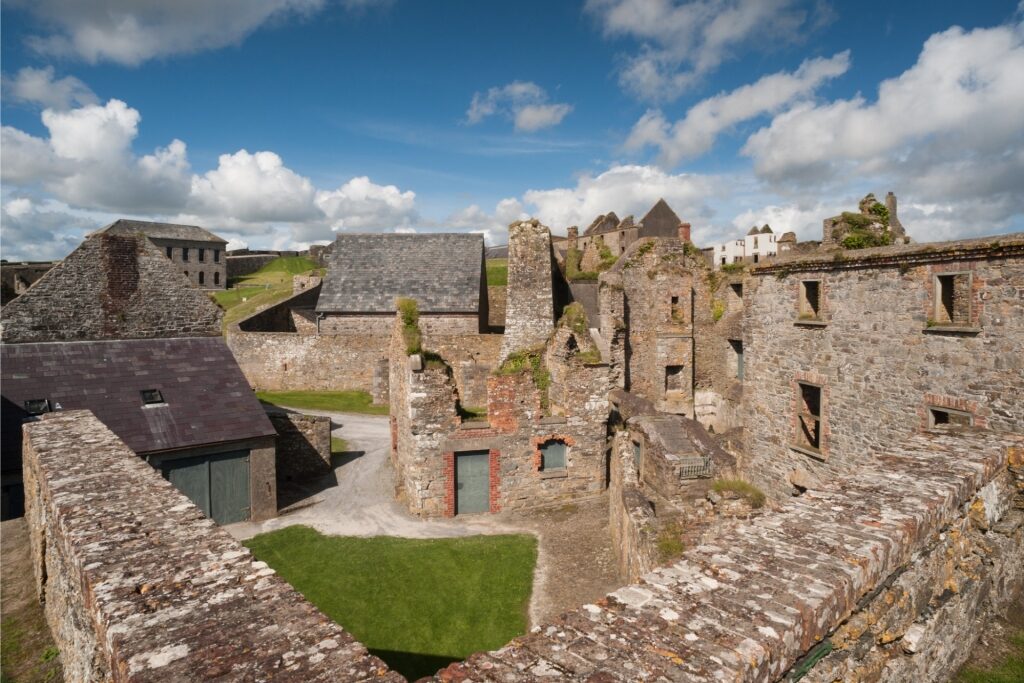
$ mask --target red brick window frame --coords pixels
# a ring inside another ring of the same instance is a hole
[[[444,517],[455,517],[456,513],[456,455],[454,451],[447,451],[442,454],[445,486],[444,503]],[[489,460],[489,513],[499,513],[501,509],[500,496],[500,483],[501,479],[500,466],[500,450],[492,448],[488,450]]]
[[[828,415],[830,390],[825,376],[814,372],[797,372],[791,383],[792,397],[790,415],[790,448],[819,460],[828,460],[830,438],[830,429]],[[806,405],[807,388],[816,389],[817,402],[816,413]],[[817,449],[805,437],[805,431],[817,422]]]
[[[816,276],[798,279],[796,283],[795,317],[797,322],[811,325],[816,324],[820,325],[826,323],[827,301],[827,289],[824,277]]]
[[[975,401],[944,395],[925,393],[924,402],[918,411],[921,418],[921,428],[924,432],[936,428],[937,417],[936,413],[943,413],[948,411],[950,423],[956,424],[961,416],[969,418],[970,425],[982,429],[987,428],[987,417],[983,414],[979,414],[979,404]]]
[[[548,441],[560,441],[566,444],[567,448],[566,452],[565,471],[568,471],[571,452],[571,449],[576,445],[576,441],[570,436],[564,434],[553,433],[533,437],[531,440],[533,451],[533,470],[538,473],[543,472],[543,455],[541,451],[541,446]]]

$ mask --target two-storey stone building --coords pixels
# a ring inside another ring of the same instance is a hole
[[[147,237],[199,288],[212,290],[225,289],[227,285],[226,254],[227,241],[199,226],[164,223],[125,219],[120,219],[94,232],[90,236],[101,234],[124,234],[141,233]]]

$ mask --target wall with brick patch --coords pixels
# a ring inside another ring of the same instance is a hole
[[[268,409],[267,413],[277,433],[276,470],[278,480],[298,480],[321,475],[331,471],[331,419],[325,416],[307,415],[275,409]]]
[[[686,551],[682,559],[652,572],[594,604],[566,614],[495,651],[477,654],[444,669],[434,681],[503,680],[549,677],[575,681],[654,680],[780,680],[825,642],[832,650],[803,681],[864,680],[911,683],[947,680],[970,653],[983,622],[1018,599],[1024,580],[1024,436],[986,432],[960,434],[923,434],[871,455],[875,465],[856,476],[838,477],[826,487],[789,500],[781,509],[721,533],[714,540]]]
[[[1019,398],[1024,394],[1024,234],[964,242],[893,247],[786,261],[756,270],[748,280],[744,414],[748,474],[780,496],[791,493],[790,474],[798,470],[826,479],[844,471],[874,466],[869,455],[928,427],[928,407],[945,407],[971,414],[976,425],[995,431],[1024,432],[1024,415]],[[935,305],[935,276],[952,272],[971,273],[971,320],[959,328],[930,325]],[[817,453],[801,447],[797,417],[799,381],[821,387],[821,443]],[[819,315],[813,319],[800,307],[802,282],[819,282]]]
[[[219,527],[130,450],[86,410],[49,414],[25,427],[26,512],[37,586],[68,680],[153,681],[188,680],[403,681],[345,631],[329,619]]]
[[[4,343],[208,336],[220,336],[222,312],[205,293],[191,283],[161,251],[143,236],[100,234],[86,240],[73,252],[47,272],[24,294],[2,309],[2,339]]]

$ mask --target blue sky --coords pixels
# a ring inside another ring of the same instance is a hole
[[[898,193],[903,224],[920,241],[1024,230],[1024,11],[1018,2],[855,3],[787,0],[605,0],[499,3],[396,0],[180,0],[8,0],[2,7],[2,234],[4,259],[62,258],[89,230],[120,216],[198,223],[226,236],[237,246],[291,248],[329,240],[336,231],[477,230],[501,244],[509,221],[533,215],[559,233],[608,211],[640,215],[661,195],[694,227],[694,239],[703,246],[741,234],[754,222],[797,232],[801,240],[818,238],[822,219],[851,208],[867,191]]]

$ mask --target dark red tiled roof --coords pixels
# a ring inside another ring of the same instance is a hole
[[[272,435],[276,433],[222,337],[10,344],[0,345],[0,393],[2,397],[3,471],[17,469],[20,464],[21,423],[26,415],[22,403],[32,399],[48,399],[53,409],[89,409],[137,454]],[[143,406],[141,390],[159,389],[166,405]]]

